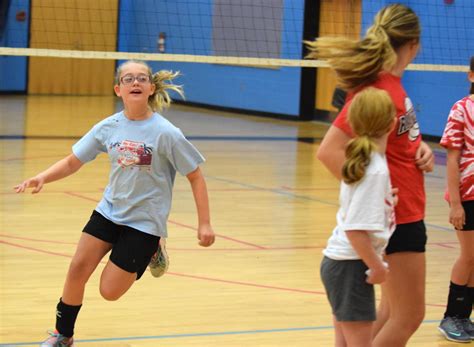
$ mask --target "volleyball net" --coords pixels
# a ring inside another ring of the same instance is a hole
[[[302,0],[80,0],[4,0],[0,6],[0,56],[15,56],[118,60],[137,59],[148,61],[157,61],[254,66],[259,67],[325,67],[325,62],[304,59],[303,40],[315,37],[304,37],[305,20],[309,20],[318,27],[319,36],[327,35],[360,37],[371,23],[374,16],[388,1],[376,0],[321,0],[317,6],[309,6]],[[413,8],[420,17],[422,25],[422,51],[409,69],[431,71],[467,71],[467,65],[470,55],[474,54],[474,24],[474,0],[413,0],[401,2]],[[317,9],[313,15],[304,12]]]

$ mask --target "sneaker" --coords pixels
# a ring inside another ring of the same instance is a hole
[[[456,317],[445,317],[441,322],[438,328],[440,332],[444,335],[446,339],[455,342],[468,343],[472,342],[470,336],[465,332],[462,320]]]
[[[465,332],[470,336],[471,340],[474,340],[474,323],[468,318],[466,318],[461,320]]]
[[[154,277],[161,277],[168,270],[169,264],[169,258],[166,249],[165,242],[163,238],[161,238],[159,244],[158,250],[152,257],[150,261],[149,266],[151,273]]]
[[[69,338],[62,335],[56,331],[48,331],[48,334],[51,336],[41,344],[40,347],[74,347],[74,342],[72,337]]]

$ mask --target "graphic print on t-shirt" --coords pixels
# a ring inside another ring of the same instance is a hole
[[[406,113],[398,118],[400,122],[398,130],[397,135],[401,135],[409,131],[408,135],[409,141],[416,141],[416,140],[420,134],[420,132],[414,107],[409,97],[405,97],[405,102],[404,100],[405,105]]]
[[[115,148],[118,153],[118,157],[117,161],[119,165],[123,168],[128,167],[132,167],[149,168],[151,164],[152,158],[152,147],[148,146],[143,142],[139,142],[127,140],[123,140],[123,141],[112,144],[110,148]]]

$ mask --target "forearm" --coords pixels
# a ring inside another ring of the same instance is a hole
[[[336,150],[331,153],[327,151],[317,151],[317,157],[324,165],[330,172],[333,176],[339,180],[343,179],[342,178],[342,169],[345,158],[345,152]]]
[[[345,151],[347,143],[352,139],[345,133],[340,129],[334,126],[331,126],[324,137],[318,149],[317,153],[317,157],[324,165],[337,179],[342,180],[342,169],[345,159]]]
[[[461,205],[461,198],[459,190],[460,175],[459,171],[459,167],[460,151],[458,150],[448,150],[447,161],[447,184],[449,195],[450,203],[453,205]]]
[[[357,253],[367,266],[372,269],[377,268],[383,268],[383,263],[380,255],[377,254],[372,246],[369,236],[367,231],[361,230],[351,230],[345,232],[352,246]]]
[[[207,186],[204,178],[199,168],[187,176],[191,186],[197,210],[198,217],[198,221],[199,225],[210,224],[210,215],[209,202],[207,190]]]
[[[44,181],[44,183],[47,183],[59,180],[72,174],[79,170],[79,169],[83,164],[73,155],[75,154],[71,154],[63,159],[57,162],[50,167],[44,171],[38,174],[37,177],[41,177]]]

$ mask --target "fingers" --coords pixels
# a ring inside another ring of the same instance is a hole
[[[431,172],[433,170],[434,164],[434,157],[433,153],[431,149],[426,143],[422,142],[421,143],[416,152],[415,156],[415,160],[416,164],[420,170],[427,172]]]
[[[462,217],[454,218],[450,218],[450,224],[452,224],[456,230],[462,230],[464,226],[465,223],[464,216]]]
[[[21,193],[26,192],[27,188],[34,187],[33,191],[32,189],[32,194],[35,194],[40,192],[44,184],[44,181],[40,179],[32,178],[24,181],[20,184],[19,184],[13,187],[16,193]]]
[[[434,165],[434,157],[432,154],[428,156],[420,158],[421,159],[416,160],[416,164],[420,170],[427,172],[429,172],[433,171]]]
[[[32,194],[35,194],[40,192],[43,186],[43,182],[38,182],[38,185],[32,190]]]
[[[18,193],[23,193],[29,185],[29,180],[27,180],[23,182],[22,183],[15,186],[14,187],[15,192]]]
[[[212,245],[215,241],[215,235],[213,234],[209,234],[205,235],[200,235],[199,238],[199,245],[203,247],[208,247]]]

